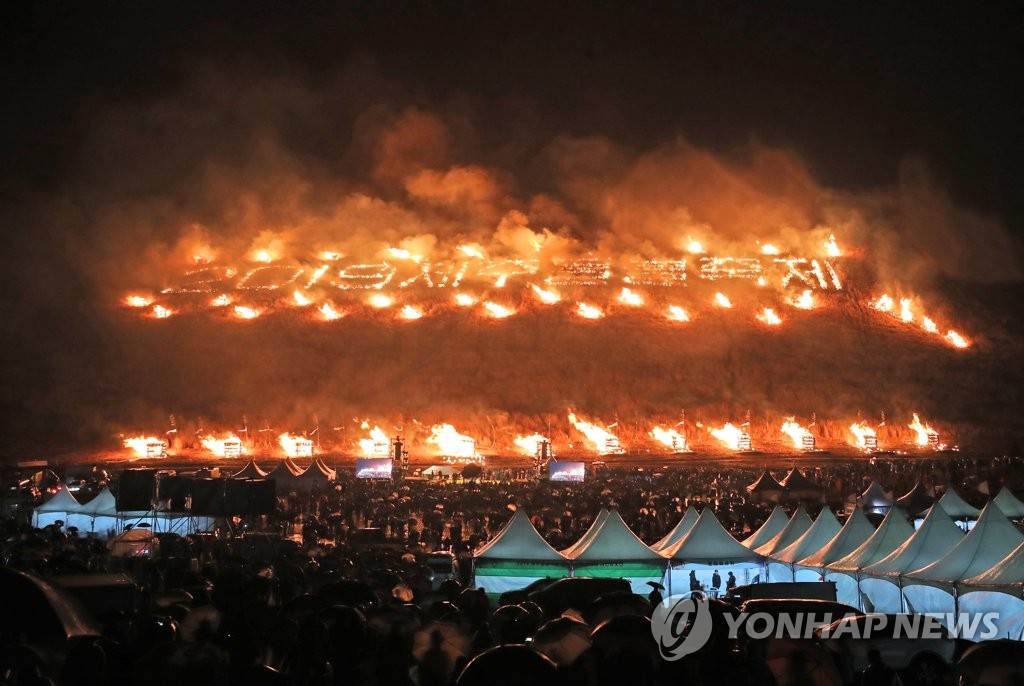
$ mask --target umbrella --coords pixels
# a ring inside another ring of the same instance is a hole
[[[994,686],[1019,684],[1024,676],[1024,643],[1014,640],[1002,639],[1004,640],[984,641],[972,646],[964,652],[957,664],[957,670],[967,684],[982,684]]]
[[[404,636],[412,636],[416,630],[420,628],[421,624],[418,607],[411,605],[390,605],[379,608],[375,608],[368,611],[366,617],[367,627],[379,636],[385,636],[394,631]]]
[[[596,626],[609,619],[620,616],[630,615],[650,617],[652,610],[650,603],[642,597],[629,592],[614,592],[597,597],[584,614],[589,624]]]
[[[591,627],[585,623],[568,617],[560,617],[547,622],[535,633],[532,643],[534,648],[552,660],[561,667],[571,665],[584,652],[591,646]]]
[[[557,665],[549,658],[534,650],[522,645],[503,645],[488,649],[469,662],[464,669],[456,682],[457,686],[519,686],[523,684],[534,686],[553,686],[559,682]]]
[[[413,657],[420,662],[431,647],[433,634],[438,634],[440,638],[440,648],[453,665],[460,658],[467,655],[470,645],[469,637],[457,624],[445,621],[437,621],[427,625],[415,633],[413,637]]]
[[[0,566],[0,605],[5,609],[0,614],[0,633],[8,635],[24,635],[32,642],[60,642],[79,636],[99,636],[103,632],[67,592],[33,575]]]

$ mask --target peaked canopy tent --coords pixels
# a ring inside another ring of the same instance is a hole
[[[788,518],[781,506],[776,506],[768,517],[761,526],[748,537],[742,541],[742,544],[749,549],[754,550],[767,543],[781,532],[786,526]]]
[[[70,493],[65,485],[61,484],[58,491],[45,502],[34,508],[34,526],[41,528],[52,525],[57,521],[64,522],[65,527],[76,526],[81,529],[77,520],[74,516],[80,509],[81,505],[77,499]]]
[[[569,575],[569,562],[563,555],[549,545],[537,531],[525,512],[520,509],[515,512],[509,521],[496,536],[476,550],[473,557],[475,583],[489,593],[498,594],[523,588],[537,580],[547,578],[561,578]]]
[[[869,597],[877,612],[891,613],[907,611],[906,599],[902,591],[904,576],[908,573],[922,568],[946,555],[963,536],[963,532],[937,503],[929,511],[920,527],[906,542],[884,558],[862,570],[861,588]]]
[[[586,531],[580,538],[580,539],[561,552],[567,558],[576,550],[585,546],[597,533],[603,525],[609,514],[609,509],[602,507]]]
[[[777,502],[785,496],[786,488],[773,477],[768,470],[765,470],[755,481],[745,488],[750,495],[752,502]]]
[[[609,510],[602,521],[595,520],[595,525],[574,545],[562,552],[569,561],[572,576],[625,578],[629,582],[634,592],[645,594],[649,592],[648,582],[662,582],[667,564],[665,558],[652,550],[630,530],[616,510]]]
[[[721,585],[718,589],[724,591],[728,573],[732,572],[743,583],[748,583],[750,570],[760,567],[760,556],[731,536],[716,518],[711,508],[705,508],[688,532],[676,542],[661,549],[660,554],[671,562],[663,583],[670,593],[682,593],[689,590],[689,576],[691,571],[705,587],[714,590],[713,575],[719,573]]]
[[[1024,536],[1002,512],[993,500],[985,506],[973,529],[958,542],[946,555],[925,567],[908,573],[904,583],[904,593],[915,608],[922,612],[958,612],[960,608],[959,595],[963,582],[995,567],[1024,542]]]
[[[914,529],[900,510],[893,508],[886,515],[878,527],[865,542],[844,557],[827,564],[828,569],[825,573],[825,580],[837,583],[837,600],[849,605],[873,611],[873,606],[869,608],[870,600],[865,598],[860,589],[861,570],[877,562],[886,557],[903,544],[914,534]]]
[[[934,503],[935,499],[928,491],[921,481],[917,481],[911,490],[896,500],[896,506],[910,514],[916,514],[924,511]]]
[[[860,508],[856,508],[847,520],[840,531],[823,547],[797,562],[798,566],[816,569],[822,571],[830,564],[843,558],[856,550],[862,545],[877,531]]]
[[[783,529],[769,541],[754,550],[760,555],[767,557],[776,551],[781,550],[793,543],[809,529],[813,522],[802,505],[793,514]]]
[[[810,569],[801,570],[803,578],[797,578],[795,563],[827,545],[842,530],[838,520],[829,508],[823,508],[814,522],[798,539],[789,545],[772,553],[766,563],[768,581],[818,581],[822,575],[816,570]]]
[[[1024,503],[1020,500],[1005,486],[1003,486],[993,500],[1002,512],[1010,519],[1020,519],[1024,518]]]
[[[116,500],[109,488],[106,487],[91,500],[80,506],[77,514],[80,518],[89,520],[88,532],[106,534],[109,532],[118,530],[118,518],[116,510]]]
[[[820,501],[823,495],[824,489],[816,483],[807,477],[794,466],[787,475],[780,483],[786,490],[788,497],[795,500],[805,500]]]
[[[996,612],[998,617],[997,623],[1000,636],[1007,636],[1019,639],[1024,638],[1024,544],[1022,544],[992,568],[976,576],[966,579],[964,583],[964,593],[960,598],[960,605],[964,611],[973,613]]]
[[[286,458],[280,461],[273,469],[266,473],[265,478],[274,480],[275,484],[275,488],[278,493],[285,493],[298,486],[299,471],[297,472],[293,462],[290,459]]]
[[[248,463],[239,471],[233,474],[231,478],[237,479],[258,478],[263,478],[267,476],[267,472],[258,467],[253,459],[250,459]]]
[[[855,505],[867,512],[878,514],[886,514],[893,505],[893,499],[887,495],[882,486],[876,481],[872,481],[866,490],[855,499]]]
[[[336,480],[336,472],[317,458],[311,463],[309,467],[296,476],[296,483],[302,488],[310,489],[315,486],[324,487],[327,483]]]
[[[961,528],[968,530],[973,526],[973,522],[980,516],[980,510],[970,505],[950,486],[937,502],[937,503],[949,516],[953,520],[961,524]]]
[[[662,549],[670,546],[681,540],[692,528],[698,519],[699,515],[693,506],[689,506],[681,519],[666,536],[649,547],[656,552],[660,552]]]

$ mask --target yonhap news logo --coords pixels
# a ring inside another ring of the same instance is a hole
[[[813,611],[772,613],[764,612],[743,613],[729,609],[717,609],[713,613],[707,599],[678,595],[663,600],[654,610],[651,620],[652,633],[664,660],[674,661],[696,652],[706,645],[716,627],[731,639],[742,637],[757,640],[772,638],[807,639],[819,636],[824,639],[945,639],[960,638],[976,641],[998,638],[999,612],[979,613],[861,614],[837,614]]]

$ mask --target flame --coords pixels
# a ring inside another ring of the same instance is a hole
[[[516,313],[515,310],[506,307],[496,303],[488,301],[488,302],[483,303],[483,308],[488,316],[499,319],[506,318]]]
[[[421,309],[411,305],[406,305],[401,309],[400,315],[403,319],[410,320],[416,320],[423,317],[423,312]]]
[[[692,239],[688,239],[688,242],[686,247],[688,252],[692,254],[700,254],[704,253],[704,248],[701,242]]]
[[[147,307],[152,304],[153,300],[149,297],[138,295],[130,295],[125,298],[125,304],[130,307],[140,308]]]
[[[387,249],[387,254],[397,259],[418,262],[422,261],[423,257],[420,255],[414,253],[407,249],[397,248],[392,247]]]
[[[893,298],[887,294],[883,294],[870,304],[875,309],[887,313],[892,313],[895,305]]]
[[[221,294],[212,299],[210,304],[214,307],[223,307],[231,304],[232,300],[227,294]]]
[[[912,304],[912,299],[904,298],[900,300],[900,313],[899,315],[901,320],[908,323],[913,321]]]
[[[766,280],[763,276],[759,276],[756,283],[760,287],[764,287],[768,284]]]
[[[757,319],[763,323],[770,326],[776,326],[781,324],[782,322],[781,318],[776,314],[772,308],[765,307],[761,314],[757,315]]]
[[[486,256],[482,247],[477,244],[466,244],[458,246],[458,250],[466,256],[485,260]]]
[[[599,307],[582,302],[577,304],[577,311],[578,316],[588,319],[599,319],[604,316],[604,312]]]
[[[124,439],[123,443],[124,447],[132,449],[136,456],[142,458],[150,457],[152,455],[151,450],[158,450],[161,455],[167,444],[163,440],[153,437],[133,437]]]
[[[260,316],[261,312],[259,309],[251,307],[239,305],[237,305],[232,309],[236,318],[248,320],[254,319]]]
[[[642,306],[644,302],[643,297],[639,294],[632,291],[628,288],[623,288],[618,298],[618,301],[623,304],[631,306]]]
[[[657,425],[648,433],[652,438],[669,448],[675,451],[680,451],[686,448],[686,437],[673,428],[663,428]]]
[[[346,312],[337,310],[331,303],[323,303],[318,309],[323,319],[327,321],[332,321],[337,320],[345,316]]]
[[[239,443],[239,452],[244,455],[245,451],[245,446],[237,436],[233,434],[229,434],[225,439],[219,439],[213,436],[207,436],[202,439],[202,445],[208,450],[218,457],[224,457],[227,452],[225,444],[230,443]]]
[[[336,261],[341,260],[344,256],[344,254],[340,252],[326,250],[319,253],[320,259],[328,261]]]
[[[685,309],[679,306],[672,305],[669,306],[665,316],[668,320],[678,322],[689,322],[690,319],[689,315]]]
[[[537,455],[541,444],[544,442],[550,442],[549,439],[539,434],[535,434],[530,436],[517,436],[514,440],[514,444],[523,450],[527,455]]]
[[[837,243],[834,235],[830,235],[828,240],[824,244],[825,253],[829,257],[839,257],[843,254]]]
[[[732,450],[739,450],[740,442],[744,432],[739,428],[727,422],[721,429],[709,429],[710,434],[726,446]]]
[[[160,319],[168,318],[175,314],[175,311],[160,305],[154,305],[151,311],[153,317]]]
[[[937,436],[937,432],[929,425],[922,423],[917,413],[913,413],[913,421],[908,425],[916,434],[915,443],[919,446],[929,446],[929,436]]]
[[[551,290],[546,290],[541,288],[536,285],[530,285],[537,298],[541,303],[549,305],[554,304],[560,301],[561,297],[557,291]]]
[[[761,248],[762,253],[766,255],[780,255],[780,249],[772,244],[764,244]]]
[[[297,306],[303,307],[312,304],[312,300],[305,295],[299,290],[295,290],[293,294],[293,298],[294,302]]]
[[[783,423],[781,429],[782,433],[786,434],[792,441],[795,448],[799,449],[803,448],[803,441],[805,437],[811,436],[811,433],[805,428],[795,422],[795,418],[791,417]]]
[[[374,426],[370,431],[370,437],[358,440],[360,449],[364,455],[371,457],[386,457],[390,456],[390,441],[386,433],[377,426]],[[362,422],[362,429],[369,429],[368,423]]]
[[[442,455],[457,458],[476,458],[476,441],[470,437],[459,434],[451,424],[445,423],[431,427],[431,434],[426,440],[427,444],[436,445]]]
[[[269,249],[258,249],[252,255],[252,260],[256,262],[267,264],[271,263],[276,259],[276,255],[272,253]]]
[[[944,338],[955,347],[963,349],[970,346],[970,341],[954,330],[949,330]]]
[[[595,424],[580,420],[574,413],[570,412],[568,416],[570,422],[585,438],[590,447],[602,455],[625,452],[619,446],[619,442],[617,436],[603,428]]]
[[[723,293],[719,292],[715,294],[715,302],[719,307],[726,308],[731,308],[732,304],[728,297],[726,297]]]
[[[495,281],[494,285],[498,288],[502,288],[507,284],[508,274],[501,274]]]
[[[390,307],[395,301],[389,296],[377,292],[368,298],[367,303],[371,306],[380,309]]]
[[[307,457],[312,455],[312,441],[306,438],[299,436],[294,436],[288,433],[283,433],[278,436],[278,441],[288,457]]]
[[[802,309],[809,310],[815,308],[815,301],[811,290],[804,290],[801,295],[796,298],[792,301],[793,306]]]
[[[477,302],[477,298],[472,295],[464,293],[459,293],[454,296],[454,301],[456,305],[464,307],[472,306]]]
[[[929,333],[938,333],[938,328],[933,320],[926,316],[922,316],[922,323],[921,325],[923,330]]]
[[[850,430],[856,440],[855,445],[863,449],[867,447],[867,438],[877,436],[874,430],[864,422],[859,423],[855,423],[850,426]]]

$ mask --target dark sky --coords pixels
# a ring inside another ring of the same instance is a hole
[[[129,405],[145,393],[129,386],[144,365],[172,368],[171,357],[122,366],[133,328],[110,328],[108,293],[86,255],[110,256],[119,240],[130,242],[141,211],[169,217],[186,216],[206,176],[195,171],[210,159],[236,170],[230,182],[239,188],[266,160],[246,147],[265,126],[288,155],[266,157],[332,179],[359,169],[361,114],[380,104],[395,110],[411,105],[442,114],[459,144],[491,166],[511,168],[524,195],[545,191],[546,178],[526,163],[557,136],[600,137],[638,155],[680,137],[725,159],[748,152],[752,143],[792,152],[821,186],[864,195],[898,186],[909,162],[930,176],[929,186],[949,195],[953,205],[998,226],[1015,239],[994,248],[1019,258],[1024,228],[1024,108],[1021,73],[1024,15],[1020,3],[826,3],[788,4],[636,2],[378,2],[374,3],[134,2],[28,2],[0,16],[0,220],[6,247],[0,254],[0,328],[4,338],[0,406],[9,438],[24,441],[52,430],[61,431],[108,410],[88,401],[106,396]],[[273,107],[252,94],[266,82],[269,101],[279,93],[299,99],[294,107]],[[910,232],[939,253],[947,233],[927,242],[928,220]],[[229,92],[211,107],[194,99],[210,96],[211,81]],[[232,108],[232,86],[246,98]],[[175,120],[190,111],[203,121]]]

